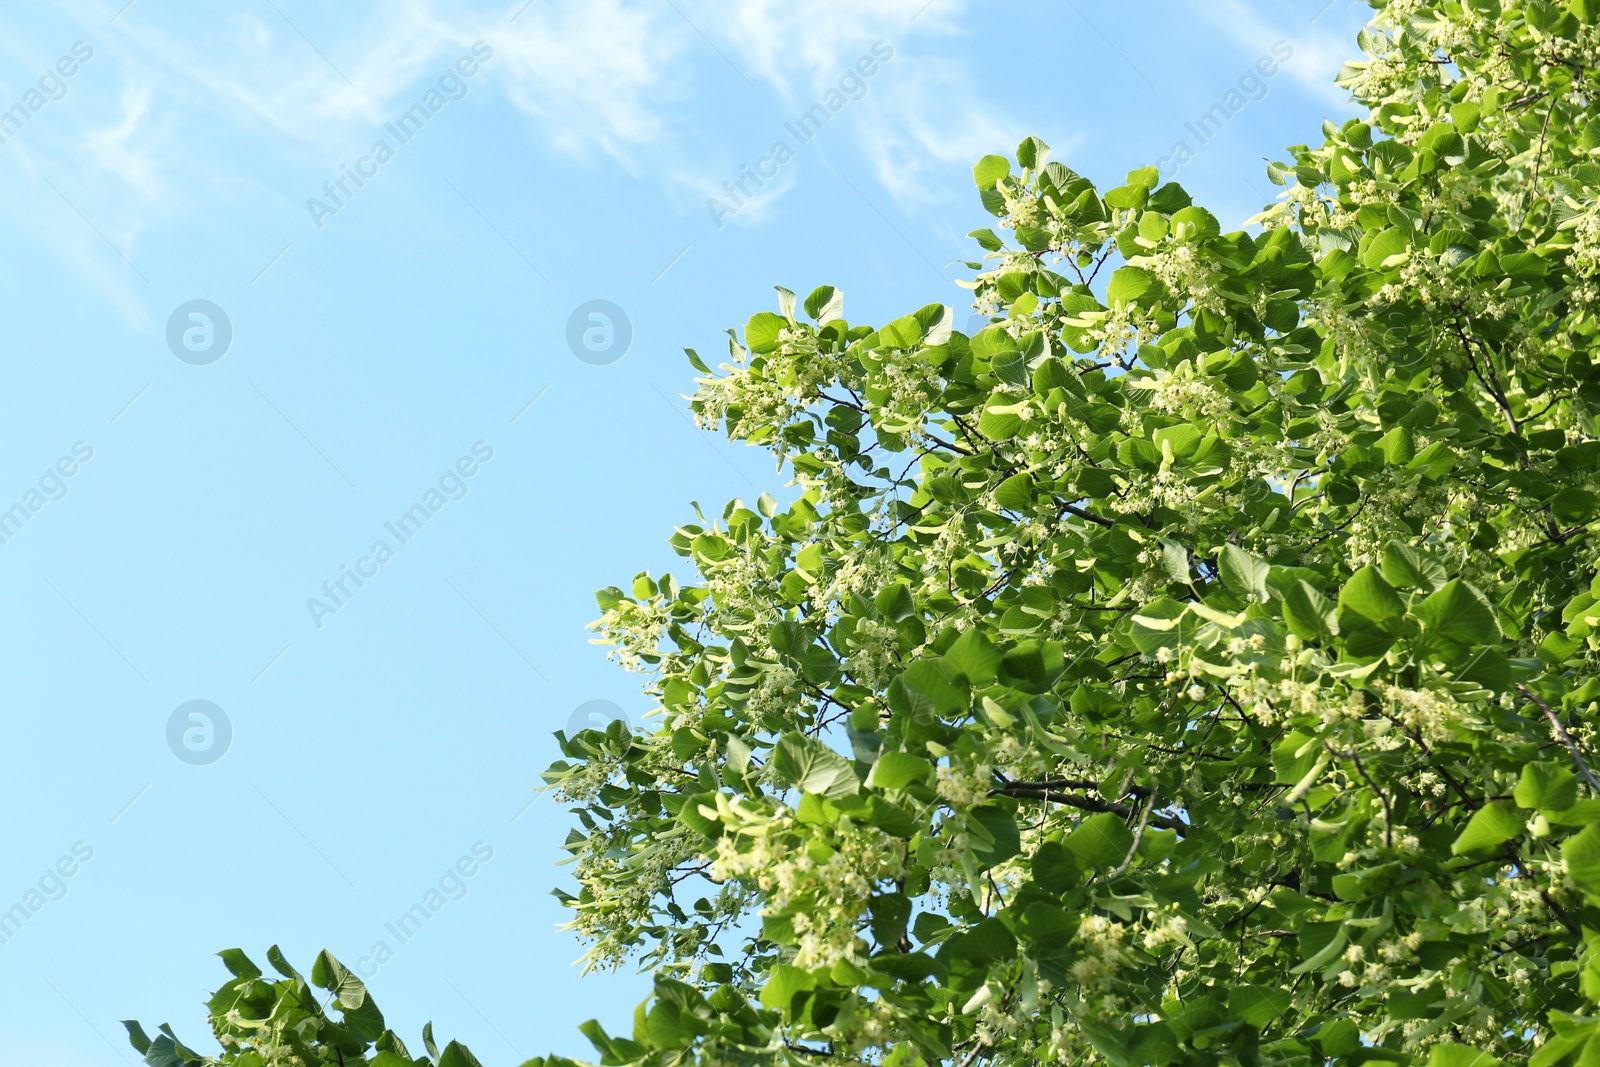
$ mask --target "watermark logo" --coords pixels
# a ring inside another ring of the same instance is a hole
[[[394,121],[385,124],[385,129],[395,142],[392,147],[386,138],[374,141],[368,153],[354,160],[353,164],[341,164],[339,175],[324,182],[322,188],[323,198],[309,197],[306,202],[311,221],[319,230],[325,227],[325,219],[341,212],[367,182],[377,177],[381,167],[395,158],[399,150],[420,133],[424,127],[450,103],[464,99],[470,90],[467,83],[494,54],[493,48],[481,39],[471,47],[471,54],[464,54],[431,85],[425,90],[424,94]]]
[[[1222,98],[1184,125],[1186,132],[1194,138],[1193,146],[1186,138],[1175,141],[1170,154],[1159,161],[1159,168],[1164,178],[1170,178],[1195,157],[1199,149],[1220,134],[1229,121],[1250,103],[1264,99],[1269,91],[1268,83],[1294,55],[1294,50],[1287,42],[1280,40],[1273,43],[1268,54],[1263,54],[1252,67],[1246,69],[1237,82],[1236,87],[1230,87]]]
[[[166,334],[168,346],[175,356],[191,365],[202,366],[217,362],[226,354],[234,337],[230,318],[219,305],[207,300],[196,299],[180,304],[172,313],[167,323]]]
[[[166,737],[168,746],[178,759],[190,765],[199,766],[209,765],[221,759],[229,749],[233,734],[231,721],[225,711],[213,702],[204,700],[191,700],[181,705],[173,711],[167,722]]]
[[[464,899],[470,891],[469,883],[495,855],[494,848],[484,840],[478,840],[470,847],[470,855],[462,854],[453,865],[445,869],[434,884],[429,886],[416,901],[393,921],[384,923],[387,934],[392,936],[393,945],[387,937],[374,942],[369,953],[358,959],[356,969],[363,977],[371,978],[396,955],[397,950],[418,935],[427,923],[450,903]]]
[[[494,448],[482,439],[471,446],[471,456],[463,455],[438,478],[436,487],[430,487],[418,501],[392,521],[385,523],[385,529],[395,542],[393,547],[384,539],[375,540],[367,554],[355,559],[354,566],[343,564],[338,576],[323,583],[322,591],[325,598],[309,597],[305,604],[316,629],[322,629],[328,616],[335,615],[351,601],[367,581],[377,577],[382,566],[395,557],[398,548],[417,536],[426,524],[450,502],[464,499],[469,493],[468,479],[474,477],[495,455]]]
[[[597,699],[582,703],[574,710],[567,723],[566,734],[570,738],[587,729],[605,730],[613,721],[620,720],[629,724],[628,716],[620,706],[609,700]]]
[[[0,944],[7,943],[18,934],[26,923],[49,903],[65,898],[69,892],[68,880],[75,876],[83,865],[94,857],[94,848],[80,839],[71,846],[70,855],[64,854],[50,867],[43,872],[34,886],[30,886],[16,903],[7,908],[0,909]]]
[[[622,308],[609,300],[595,298],[576,307],[567,321],[566,337],[569,348],[579,359],[592,365],[603,366],[616,363],[625,356],[631,345],[633,330],[630,318]]]
[[[88,63],[94,56],[94,48],[80,39],[71,46],[70,54],[60,56],[52,68],[46,70],[37,81],[37,88],[29,88],[23,93],[22,98],[7,109],[0,111],[0,144],[8,144],[35,115],[39,114],[48,104],[63,99],[68,93],[68,81],[78,73],[82,65]]]
[[[840,113],[849,101],[862,99],[868,93],[868,82],[894,55],[894,48],[881,39],[837,80],[836,86],[828,89],[818,101],[792,121],[784,123],[785,134],[795,140],[792,148],[787,138],[776,139],[767,154],[758,159],[753,168],[747,164],[741,166],[740,175],[723,183],[722,191],[727,200],[708,197],[706,203],[713,222],[721,229],[727,219],[756,199],[760,189],[777,176],[782,167],[795,158],[797,148],[805,145],[819,134],[832,117]]]
[[[0,500],[0,544],[8,543],[31,518],[51,502],[63,499],[69,494],[67,481],[77,473],[83,464],[94,458],[94,449],[81,439],[73,444],[70,455],[62,455],[52,467],[46,468],[35,486],[28,488],[18,502],[7,507]]]

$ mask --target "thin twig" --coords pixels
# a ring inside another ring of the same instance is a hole
[[[1386,848],[1392,848],[1392,825],[1391,806],[1388,796],[1381,790],[1367,773],[1356,752],[1352,751],[1340,752],[1324,742],[1324,746],[1330,754],[1338,758],[1346,758],[1351,760],[1356,770],[1381,801],[1384,814],[1384,843]]]
[[[962,1061],[960,1067],[970,1067],[981,1053],[988,1047],[987,1043],[980,1040]]]
[[[1127,818],[1133,815],[1133,809],[1123,805],[1108,803],[1047,788],[1033,788],[1011,785],[989,790],[988,796],[1005,795],[1016,799],[1035,800],[1060,804],[1095,813],[1108,813]],[[1190,828],[1179,820],[1156,815],[1151,821],[1157,828],[1174,830],[1186,835]]]
[[[1567,748],[1572,758],[1595,793],[1600,796],[1600,783],[1580,753],[1574,741],[1559,720],[1555,712],[1541,699],[1525,686],[1519,684],[1517,688],[1543,710],[1556,736]]]
[[[1115,521],[1071,504],[1062,505],[1063,512],[1106,527],[1112,527],[1116,525]]]
[[[1379,705],[1377,711],[1397,726],[1417,744],[1434,769],[1446,780],[1471,810],[1476,810],[1479,806],[1456,779],[1441,763],[1435,762],[1435,755],[1423,738],[1419,730],[1406,724]]]
[[[1123,876],[1130,868],[1141,842],[1157,799],[1156,791],[1152,791],[1146,802],[1134,835],[1133,841],[1124,860],[1121,864],[1107,875],[1107,882]]]

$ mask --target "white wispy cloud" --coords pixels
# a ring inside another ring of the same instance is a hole
[[[628,145],[661,139],[668,124],[665,115],[686,97],[687,87],[681,72],[682,54],[688,43],[687,28],[678,25],[670,10],[612,0],[593,0],[581,5],[534,5],[497,38],[496,75],[504,80],[510,101],[535,119],[554,146],[577,154],[595,146],[625,160]]]
[[[987,153],[1007,153],[1029,133],[1015,117],[971,92],[971,73],[961,61],[919,55],[899,68],[892,91],[869,97],[861,124],[861,143],[880,184],[903,206],[929,204],[933,172],[951,167],[968,168]],[[1070,154],[1073,144],[1054,145],[1057,155]]]
[[[722,143],[726,131],[708,128],[699,94],[711,92],[707,43],[763,90],[750,102],[772,114],[771,137],[785,136],[781,123],[814,103],[881,40],[897,55],[829,125],[826,142],[796,152],[853,152],[901,207],[921,206],[934,173],[1014,144],[1024,132],[998,103],[987,98],[976,70],[937,44],[961,33],[968,0],[588,0],[582,4],[508,1],[490,12],[482,0],[392,0],[337,12],[334,32],[300,0],[235,10],[203,8],[186,16],[136,8],[109,24],[123,0],[89,0],[79,24],[96,45],[93,93],[78,90],[12,153],[32,175],[80,174],[75,197],[121,252],[137,263],[142,230],[189,211],[198,191],[253,209],[294,198],[275,184],[289,168],[329,169],[348,159],[477,40],[486,40],[496,52],[470,85],[472,93],[493,92],[527,116],[530,132],[557,151],[580,157],[601,152],[636,170],[643,146],[665,185],[702,203],[740,173],[739,152],[767,151],[770,144]],[[0,210],[77,271],[111,289],[136,284],[99,239],[53,241],[21,207]],[[786,167],[739,216],[739,224],[759,224],[794,185],[797,171]],[[130,290],[115,298],[130,314],[137,304]]]
[[[158,201],[170,187],[161,168],[162,149],[170,139],[168,132],[153,130],[150,120],[153,91],[147,82],[132,81],[124,84],[119,94],[120,113],[112,117],[108,123],[86,129],[79,138],[80,158],[83,163],[116,178],[134,195],[146,201]]]
[[[1188,5],[1190,9],[1247,49],[1265,52],[1276,40],[1283,40],[1293,48],[1293,57],[1282,65],[1281,72],[1335,111],[1348,108],[1348,94],[1334,84],[1334,77],[1357,49],[1346,28],[1349,18],[1344,16],[1348,0],[1339,0],[1319,19],[1316,11],[1286,10],[1278,6],[1237,0],[1206,0]]]
[[[947,30],[950,16],[964,6],[963,0],[945,0],[929,8],[926,0],[725,0],[719,3],[683,7],[698,26],[710,26],[725,45],[736,52],[750,78],[772,83],[790,104],[814,95],[838,79],[875,42],[881,40],[898,49],[914,35]]]
[[[830,120],[823,148],[830,154],[849,147],[865,158],[875,179],[903,209],[927,205],[934,172],[954,165],[965,168],[986,152],[1007,149],[1024,135],[1017,123],[979,88],[983,81],[967,61],[943,55],[928,43],[960,33],[966,0],[726,0],[706,4],[674,0],[686,21],[709,38],[750,79],[773,87],[792,119],[840,88],[841,77],[856,80],[854,65],[880,42],[894,54],[866,84],[865,97],[854,97]],[[726,175],[690,169],[676,177],[705,195],[727,199],[720,186]],[[759,204],[767,209],[777,200],[763,189]]]

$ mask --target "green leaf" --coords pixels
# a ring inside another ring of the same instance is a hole
[[[1495,849],[1505,842],[1522,833],[1524,829],[1524,818],[1508,806],[1501,803],[1490,803],[1475,812],[1464,829],[1452,845],[1452,853],[1457,855]]]
[[[1591,152],[1600,147],[1600,118],[1590,118],[1581,127],[1579,144],[1584,151]]]
[[[939,714],[947,716],[965,712],[970,704],[970,697],[966,685],[948,675],[939,661],[928,659],[914,662],[902,676],[903,684],[909,689],[927,698]]]
[[[1183,207],[1172,215],[1171,223],[1175,233],[1180,233],[1184,240],[1191,241],[1218,236],[1221,232],[1221,226],[1214,214],[1205,208],[1197,205]]]
[[[1085,818],[1063,843],[1082,867],[1091,869],[1117,866],[1125,859],[1133,844],[1133,834],[1118,816],[1108,813],[1099,813]]]
[[[974,238],[985,251],[998,251],[1004,246],[1002,241],[990,228],[983,228],[978,230],[971,231],[968,236]]]
[[[1294,785],[1300,782],[1310,771],[1324,751],[1320,742],[1314,737],[1299,731],[1291,731],[1273,745],[1271,757],[1276,783],[1284,785]]]
[[[1285,1014],[1291,1002],[1290,991],[1276,988],[1265,988],[1252,983],[1235,986],[1228,991],[1228,1007],[1229,1013],[1244,1020],[1258,1029],[1265,1029]]]
[[[1501,1061],[1487,1053],[1453,1042],[1446,1042],[1433,1046],[1430,1052],[1428,1067],[1500,1067]]]
[[[868,796],[866,821],[894,837],[905,839],[913,838],[923,826],[908,811],[878,795]]]
[[[1412,461],[1416,454],[1414,436],[1406,426],[1397,426],[1378,440],[1376,446],[1383,455],[1387,463],[1393,466],[1404,466]]]
[[[924,331],[922,322],[913,315],[905,315],[888,323],[879,328],[879,336],[883,347],[898,349],[909,349],[917,347],[922,340]]]
[[[986,407],[979,419],[979,432],[991,440],[1002,441],[1014,437],[1023,424],[1023,420],[1013,412],[997,410]]]
[[[858,793],[860,784],[849,760],[820,741],[792,731],[781,738],[773,753],[773,768],[781,780],[805,792],[833,799],[852,796]]]
[[[1571,769],[1560,764],[1544,762],[1531,762],[1523,765],[1520,780],[1513,793],[1514,801],[1523,808],[1563,811],[1573,806],[1577,799],[1577,777]]]
[[[1299,579],[1285,589],[1283,598],[1284,618],[1291,631],[1304,640],[1324,639],[1338,632],[1335,606],[1313,587],[1303,579]]]
[[[898,893],[879,893],[869,900],[870,922],[873,939],[880,945],[894,945],[906,932],[911,913],[911,902],[909,897]]]
[[[1049,146],[1036,137],[1029,136],[1020,143],[1016,151],[1016,159],[1022,166],[1031,170],[1036,170],[1043,166],[1049,157]]]
[[[1025,512],[1032,510],[1036,502],[1037,491],[1031,475],[1026,472],[1021,472],[1006,479],[995,488],[993,496],[996,504],[1009,510]]]
[[[968,831],[973,853],[985,870],[1016,855],[1020,850],[1020,834],[1015,815],[1007,808],[992,803],[972,808],[969,812]]]
[[[223,950],[217,954],[223,961],[228,970],[236,977],[248,979],[262,977],[262,972],[246,955],[243,951],[237,948]]]
[[[1325,1056],[1338,1057],[1361,1047],[1360,1027],[1351,1019],[1343,1018],[1323,1024],[1316,1035],[1318,1045]]]
[[[142,1055],[148,1052],[152,1043],[139,1022],[132,1020],[123,1020],[122,1024],[128,1032],[130,1044]]]
[[[919,325],[920,344],[930,347],[942,346],[948,343],[954,332],[954,309],[947,305],[935,303],[925,306],[917,311],[913,316]]]
[[[788,322],[781,316],[768,312],[759,312],[748,320],[745,330],[745,344],[752,352],[764,354],[775,350],[780,331],[788,327]]]
[[[1074,854],[1058,841],[1046,841],[1038,847],[1033,856],[1031,866],[1034,882],[1046,892],[1058,895],[1066,892],[1076,885],[1081,873],[1081,867]]]
[[[1385,579],[1397,588],[1434,590],[1446,579],[1444,569],[1437,563],[1401,541],[1391,540],[1385,546],[1382,568]]]
[[[1175,458],[1182,459],[1194,456],[1205,437],[1201,429],[1189,423],[1181,423],[1177,425],[1158,429],[1152,432],[1151,439],[1160,449],[1170,448]]]
[[[999,918],[989,918],[979,922],[968,930],[955,934],[942,944],[937,954],[938,961],[951,969],[951,986],[963,989],[974,989],[984,984],[994,964],[1016,957],[1017,943],[1013,934]]]
[[[1356,571],[1340,591],[1338,602],[1341,609],[1350,612],[1371,624],[1380,623],[1404,614],[1407,606],[1395,590],[1375,567],[1368,565]]]
[[[927,782],[934,777],[934,767],[927,759],[899,750],[885,750],[879,757],[872,767],[867,783],[869,787],[884,789],[901,789],[910,784]]]
[[[190,1059],[176,1052],[176,1043],[168,1034],[157,1035],[144,1055],[144,1062],[151,1067],[190,1067]]]
[[[794,310],[796,299],[796,293],[782,286],[773,286],[779,295],[780,312],[786,321],[791,325],[795,325]]]
[[[1459,579],[1453,579],[1416,606],[1415,613],[1433,635],[1466,644],[1486,644],[1500,640],[1501,631],[1493,609],[1483,594],[1473,586]]]
[[[768,639],[773,649],[782,658],[788,661],[799,661],[814,642],[811,633],[799,622],[792,620],[785,620],[774,625],[768,632]]]
[[[974,166],[973,173],[977,187],[981,190],[988,190],[993,188],[996,182],[1010,174],[1010,163],[1005,157],[991,154],[985,156]]]
[[[1070,953],[1070,944],[1077,932],[1078,919],[1056,905],[1044,902],[1035,902],[1027,906],[1018,925],[1018,938],[1028,955],[1036,959],[1058,959]]]
[[[1112,304],[1133,302],[1159,288],[1160,282],[1153,274],[1141,268],[1123,265],[1114,272],[1107,287],[1107,299]]]
[[[1453,467],[1456,459],[1455,454],[1445,442],[1436,441],[1417,453],[1406,465],[1407,470],[1420,471],[1430,479],[1440,478]]]
[[[972,685],[984,685],[995,679],[1001,656],[991,641],[980,629],[970,628],[961,635],[941,659],[948,677],[963,678]]]
[[[1185,585],[1191,584],[1189,554],[1186,547],[1170,538],[1162,538],[1162,565],[1167,577],[1172,581]]]
[[[874,605],[879,614],[890,621],[897,622],[916,613],[916,606],[909,587],[901,581],[882,588],[874,597]]]
[[[467,1048],[454,1041],[450,1041],[442,1051],[437,1062],[437,1067],[482,1067],[480,1062]]]
[[[1566,863],[1568,874],[1576,886],[1594,900],[1600,900],[1600,821],[1589,825],[1562,845],[1562,856]]]
[[[1235,593],[1241,596],[1254,596],[1257,601],[1264,603],[1270,598],[1266,580],[1271,568],[1270,564],[1247,551],[1231,544],[1225,544],[1220,553],[1220,572],[1224,584]]]
[[[703,360],[693,348],[684,348],[683,350],[688,360],[692,367],[703,374],[712,374],[711,369]]]
[[[1160,172],[1158,168],[1153,166],[1148,166],[1129,171],[1126,177],[1127,184],[1141,186],[1146,189],[1154,189],[1160,180]]]
[[[770,1010],[788,1012],[795,995],[816,989],[817,979],[812,973],[803,969],[785,964],[778,964],[772,968],[760,995],[760,1002]]]
[[[1297,975],[1326,966],[1338,957],[1348,941],[1348,932],[1343,922],[1306,922],[1300,927],[1298,942],[1303,959],[1300,964],[1291,969],[1290,973]]]
[[[819,326],[843,316],[843,293],[832,286],[824,285],[816,288],[804,301],[804,310]]]
[[[1394,257],[1402,256],[1410,249],[1410,240],[1407,234],[1398,229],[1386,229],[1377,234],[1362,255],[1362,262],[1368,269],[1377,270],[1396,265],[1390,262]]]
[[[1177,648],[1190,640],[1199,628],[1199,623],[1185,605],[1166,597],[1161,597],[1147,605],[1130,620],[1133,628],[1131,636],[1141,652],[1153,653],[1162,648]]]
[[[304,981],[303,976],[289,963],[278,945],[270,945],[267,951],[267,957],[270,964],[284,977],[299,981]]]
[[[1128,184],[1108,190],[1103,197],[1104,203],[1110,207],[1123,210],[1138,210],[1145,204],[1148,198],[1149,187],[1141,184]]]

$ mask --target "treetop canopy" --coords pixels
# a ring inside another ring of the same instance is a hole
[[[973,170],[990,227],[978,230],[971,299],[990,324],[968,336],[941,302],[877,326],[852,323],[829,285],[752,316],[717,367],[691,350],[700,423],[774,452],[794,478],[790,503],[737,501],[672,533],[692,578],[646,575],[600,593],[599,637],[660,703],[656,728],[581,731],[545,778],[575,810],[568,902],[593,967],[635,960],[656,971],[654,992],[624,1035],[585,1024],[602,1064],[1423,1064],[1439,1067],[1600,1063],[1600,785],[1591,769],[1596,750],[1600,371],[1594,360],[1600,238],[1597,2],[1395,0],[1379,8],[1339,81],[1368,112],[1269,166],[1284,195],[1235,232],[1148,166],[1109,189],[1055,161],[1034,137]],[[366,1043],[360,981],[320,961],[354,1034]],[[228,996],[265,1005],[266,978],[235,978]],[[265,1047],[260,1021],[236,1027],[234,1048]]]

